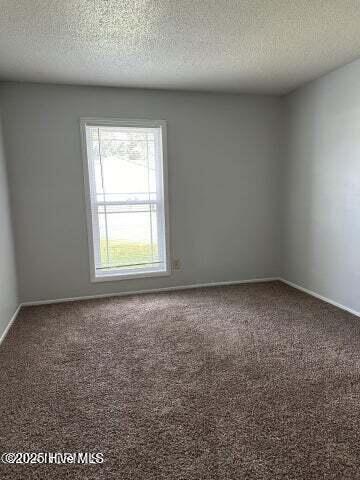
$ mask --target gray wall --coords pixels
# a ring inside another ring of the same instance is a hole
[[[5,157],[5,152],[2,131],[2,113],[0,109],[0,253],[1,257],[0,264],[0,338],[12,317],[18,305],[16,277],[16,270],[14,252],[14,244],[12,232],[12,227],[10,215],[10,208],[8,191],[7,172]]]
[[[360,312],[360,60],[321,78],[298,90],[287,98],[288,130],[288,151],[286,157],[286,170],[284,180],[285,189],[284,194],[284,247],[283,276],[288,280],[355,310]]]
[[[227,281],[279,275],[280,191],[281,140],[283,131],[282,101],[275,97],[148,91],[11,83],[4,83],[0,90],[6,121],[5,132],[9,147],[14,223],[17,241],[20,295],[22,301],[31,301],[198,283]],[[94,284],[90,283],[79,128],[80,116],[110,116],[164,119],[168,121],[170,213],[172,256],[180,258],[182,268],[168,277]]]

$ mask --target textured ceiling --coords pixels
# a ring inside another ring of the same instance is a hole
[[[242,92],[285,93],[300,85],[360,56],[360,0],[353,0],[0,0],[0,79],[83,84]]]

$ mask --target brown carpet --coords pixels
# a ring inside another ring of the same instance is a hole
[[[105,460],[102,465],[0,465],[0,479],[23,479],[180,480],[305,479],[359,479],[360,473],[360,319],[277,282],[203,289],[24,308],[0,349],[1,451],[72,452],[103,452]]]

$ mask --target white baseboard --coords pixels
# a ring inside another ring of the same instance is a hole
[[[360,318],[360,312],[343,305],[306,288],[279,277],[266,277],[264,278],[258,278],[236,281],[213,282],[200,284],[194,284],[166,287],[154,289],[138,290],[116,293],[100,294],[84,296],[63,298],[57,299],[28,302],[24,302],[19,305],[16,310],[0,338],[0,345],[4,340],[19,312],[22,307],[52,304],[67,302],[115,297],[130,296],[130,295],[154,293],[185,290],[198,288],[246,284],[267,282],[280,281],[292,287],[330,304],[335,306]]]
[[[321,300],[339,308],[352,314],[356,316],[360,317],[360,312],[357,311],[351,308],[345,306],[324,296],[298,285],[282,278],[279,278],[280,281],[292,287],[310,295]]]
[[[0,345],[4,340],[9,331],[17,316],[22,306],[22,304],[19,304],[16,310],[10,320],[0,338]]]
[[[34,306],[67,302],[86,300],[101,298],[116,297],[126,296],[138,294],[143,294],[164,292],[209,287],[255,283],[268,282],[279,280],[279,277],[268,277],[264,278],[259,278],[236,281],[213,282],[211,283],[195,284],[183,285],[159,288],[142,290],[138,290],[116,293],[97,294],[93,295],[73,297],[48,300],[24,302],[20,306]]]

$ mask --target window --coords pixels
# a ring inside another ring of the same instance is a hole
[[[144,276],[165,275],[169,273],[167,224],[166,145],[166,125],[164,121],[81,119],[81,126],[84,151],[85,183],[87,199],[90,258],[93,282]]]

